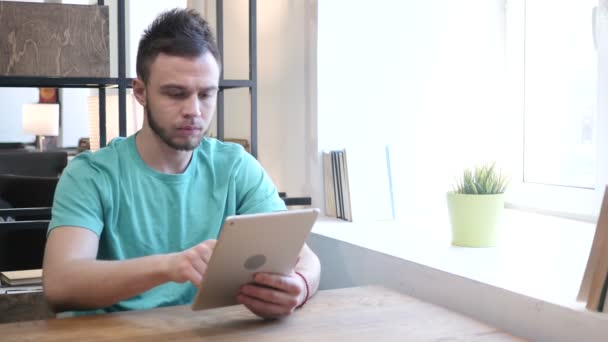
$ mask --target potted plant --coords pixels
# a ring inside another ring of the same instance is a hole
[[[466,169],[461,178],[457,180],[453,191],[448,192],[447,199],[449,215],[452,228],[452,244],[457,246],[476,247],[488,247],[495,246],[497,242],[498,231],[504,209],[504,194],[509,180],[496,169],[495,164],[474,167],[473,169]]]

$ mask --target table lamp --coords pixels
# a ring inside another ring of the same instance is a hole
[[[59,104],[24,104],[22,107],[22,126],[24,134],[32,134],[38,136],[38,150],[43,151],[44,149],[44,140],[45,136],[57,136],[59,133]]]

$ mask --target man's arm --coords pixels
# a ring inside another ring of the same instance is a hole
[[[296,266],[295,270],[300,273],[306,280],[308,284],[309,288],[309,298],[313,296],[317,291],[319,286],[320,280],[321,265],[319,260],[315,253],[305,244],[300,254],[300,258]],[[306,300],[305,296],[304,299],[297,304],[300,305],[303,300]]]
[[[311,297],[316,293],[319,285],[321,265],[318,258],[308,246],[304,245],[299,257],[295,270],[301,274],[306,279],[306,284],[304,279],[294,272],[287,276],[265,273],[257,273],[254,278],[254,283],[247,284],[242,287],[237,296],[237,301],[245,306],[255,314],[264,318],[279,318],[284,317],[290,314],[306,300],[307,293],[306,286],[308,282],[308,296]]]
[[[45,252],[43,270],[43,281],[45,296],[55,311],[79,309],[94,309],[106,307],[169,281],[181,283],[190,281],[196,285],[200,284],[205,273],[208,261],[215,245],[215,240],[208,240],[180,253],[147,256],[123,261],[106,261],[96,260],[99,242],[98,236],[90,230],[78,227],[59,227],[52,230],[48,237]]]

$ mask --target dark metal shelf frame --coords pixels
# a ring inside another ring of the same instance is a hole
[[[248,35],[249,43],[249,80],[224,80],[223,69],[220,75],[220,89],[218,93],[217,106],[217,131],[218,139],[224,140],[224,99],[224,90],[236,88],[248,88],[250,93],[250,139],[251,153],[256,159],[258,154],[257,141],[258,140],[257,133],[257,0],[249,0],[248,5],[249,29]],[[216,29],[217,43],[223,66],[224,31],[224,15],[223,6],[224,0],[217,0],[216,5],[216,19],[217,25]]]
[[[118,77],[99,78],[95,77],[45,77],[23,76],[0,76],[0,87],[46,87],[69,88],[97,88],[99,92],[99,123],[100,147],[106,146],[106,89],[118,88],[118,108],[119,136],[126,136],[126,90],[131,87],[133,78],[126,78],[126,43],[125,32],[126,28],[125,7],[125,0],[117,0],[116,4],[117,8],[118,64]],[[251,154],[257,158],[257,44],[256,37],[257,33],[256,26],[257,22],[256,18],[257,4],[256,0],[249,0],[249,80],[229,80],[223,79],[223,72],[220,77],[217,109],[217,128],[219,140],[224,140],[224,89],[246,88],[250,89],[251,121]],[[220,55],[223,55],[223,0],[217,0],[217,39]],[[104,0],[98,0],[97,5],[104,6]]]
[[[24,76],[4,76],[0,78],[0,87],[47,87],[70,88],[96,88],[103,87],[107,88],[118,87],[118,78],[106,78],[72,77],[46,77]]]

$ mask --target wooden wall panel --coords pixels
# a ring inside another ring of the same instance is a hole
[[[25,76],[101,77],[109,77],[109,12],[107,6],[17,2],[7,1],[0,1],[0,75]]]

